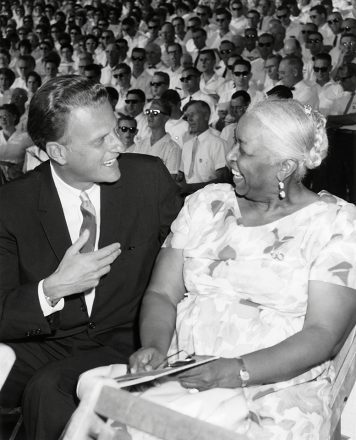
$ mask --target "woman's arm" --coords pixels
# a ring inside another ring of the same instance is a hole
[[[130,359],[130,366],[133,371],[154,368],[160,364],[166,355],[171,342],[176,322],[176,310],[178,302],[184,297],[185,289],[183,279],[183,251],[178,249],[168,248],[162,248],[157,258],[149,285],[145,293],[143,300],[140,317],[140,332],[142,348],[132,355]]]
[[[319,281],[309,281],[309,295],[306,319],[302,330],[274,346],[244,355],[243,358],[246,368],[250,375],[249,385],[273,383],[288,380],[301,374],[336,355],[356,322],[356,290]],[[220,359],[204,366],[192,369],[180,375],[180,379],[183,386],[190,388],[206,389],[216,387],[233,387],[242,386],[239,377],[239,371],[242,366],[241,361],[234,359]]]

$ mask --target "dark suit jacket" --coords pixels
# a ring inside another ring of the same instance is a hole
[[[83,297],[80,293],[66,298],[64,309],[44,318],[38,299],[38,283],[55,271],[71,243],[61,204],[50,172],[49,161],[24,177],[0,188],[0,341],[32,339],[61,338],[85,331],[100,342],[115,346],[119,343],[132,344],[133,327],[143,293],[147,285],[156,256],[172,222],[180,209],[181,203],[177,187],[160,159],[145,155],[126,154],[119,157],[121,179],[113,184],[101,184],[101,222],[99,248],[120,241],[122,252],[112,265],[110,273],[102,278],[97,288],[92,312],[89,318]]]

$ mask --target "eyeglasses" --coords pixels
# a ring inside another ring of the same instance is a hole
[[[304,34],[311,34],[315,31],[309,30],[302,30],[301,33]]]
[[[262,43],[264,42],[259,42],[258,45],[260,47],[271,47],[272,45],[272,43],[270,42]]]
[[[181,76],[180,81],[184,83],[185,82],[187,82],[193,79],[193,78],[197,78],[196,77],[195,75],[187,75],[186,77],[182,77]]]
[[[143,102],[135,99],[125,99],[125,103],[128,104],[136,104],[140,102]]]
[[[150,86],[153,87],[159,87],[167,83],[163,82],[164,81],[158,81],[156,82],[150,82]]]
[[[351,31],[351,26],[344,26],[346,27],[341,27],[341,31],[343,32],[347,32]]]
[[[289,14],[280,14],[282,15],[277,15],[277,18],[280,19],[286,18],[288,15]]]
[[[348,42],[344,42],[340,43],[343,45],[341,46],[347,47],[351,47],[355,46],[356,42],[354,41],[346,41]]]
[[[118,78],[122,78],[128,74],[126,73],[116,73],[118,74],[113,74],[113,77],[117,79]]]
[[[132,134],[136,134],[138,130],[137,129],[136,127],[129,127],[125,126],[122,126],[118,127],[118,129],[119,130],[124,133],[128,131],[128,132]]]
[[[321,43],[321,40],[319,39],[308,39],[307,42],[309,44],[316,44]]]
[[[234,75],[240,77],[246,77],[250,74],[249,73],[248,71],[244,71],[240,72],[236,71],[237,72],[233,72]]]
[[[168,114],[158,109],[146,109],[145,111],[145,115],[147,116],[151,115],[153,116],[157,116],[161,114],[169,116],[168,115]]]
[[[215,21],[218,23],[222,23],[227,19],[223,18],[220,18],[219,20],[217,17]]]
[[[141,56],[132,56],[132,61],[143,61],[145,58]]]
[[[245,38],[248,39],[256,39],[257,37],[257,35],[253,35],[249,34],[251,35],[245,35]]]
[[[314,72],[318,73],[319,72],[323,73],[327,72],[328,68],[329,67],[313,67]]]
[[[326,22],[329,24],[329,25],[337,23],[339,23],[339,20],[335,18],[336,19],[331,19]]]
[[[50,48],[46,46],[40,46],[40,50],[49,50]]]
[[[224,50],[220,50],[220,54],[224,55],[226,54],[230,54],[232,51],[232,49],[228,49]]]

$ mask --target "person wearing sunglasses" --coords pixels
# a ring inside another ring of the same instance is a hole
[[[320,5],[316,5],[311,8],[309,13],[310,21],[317,25],[318,29],[318,32],[322,34],[325,46],[333,47],[334,38],[335,38],[333,31],[330,28],[327,22],[327,18],[328,14],[327,10],[324,6]]]
[[[145,93],[145,94],[149,93],[150,87],[150,83],[152,80],[152,75],[145,69],[146,57],[146,53],[145,49],[136,47],[133,48],[131,57],[132,71],[131,80],[132,88],[138,89],[142,89]]]
[[[328,53],[328,48],[324,46],[323,39],[323,35],[319,32],[315,32],[309,34],[306,45],[306,50],[307,54],[304,59],[304,79],[307,81],[312,83],[315,82],[315,76],[313,68],[314,66],[314,59],[317,54],[324,53]]]
[[[268,33],[263,33],[258,37],[258,41],[257,46],[260,56],[260,57],[252,61],[251,60],[251,64],[252,78],[256,86],[259,90],[264,90],[264,84],[266,79],[267,73],[265,68],[266,60],[273,53],[274,43],[274,36]]]
[[[234,41],[234,37],[237,33],[232,29],[230,27],[232,17],[230,11],[224,8],[220,7],[215,10],[215,21],[217,25],[218,29],[212,34],[207,43],[207,47],[214,49],[219,49],[220,43],[224,40],[229,40]]]
[[[326,116],[330,115],[330,110],[333,105],[334,101],[344,94],[342,86],[337,82],[332,79],[330,75],[332,69],[332,65],[331,56],[326,53],[322,53],[315,55],[313,65],[314,76],[317,90],[319,98],[319,108],[322,114]]]
[[[170,80],[170,89],[176,90],[179,94],[183,97],[182,85],[180,80],[183,70],[182,64],[181,63],[183,52],[182,46],[178,43],[174,43],[168,46],[167,52],[169,56],[169,66],[166,72],[168,73]]]
[[[147,118],[143,112],[146,100],[146,96],[144,92],[140,89],[132,89],[127,92],[125,100],[125,105],[123,109],[123,113],[135,118],[137,122],[137,126],[138,132],[135,139],[137,143],[151,135],[151,131],[149,127],[148,128]]]
[[[248,26],[248,21],[244,14],[244,9],[245,9],[241,1],[239,0],[231,0],[229,6],[229,10],[232,16],[231,22],[230,25],[231,29],[239,35],[242,35],[244,31]]]
[[[131,16],[126,16],[122,21],[122,37],[127,40],[128,46],[129,47],[128,56],[131,56],[132,49],[135,47],[145,47],[148,41],[148,37],[138,30],[138,25],[135,19]]]
[[[220,60],[215,69],[217,74],[225,79],[230,79],[229,76],[230,76],[228,67],[227,66],[227,62],[230,56],[234,53],[235,49],[235,44],[231,41],[227,40],[223,40],[220,44],[219,48],[219,52]]]
[[[331,76],[335,79],[337,79],[337,75],[340,68],[345,64],[356,63],[356,35],[351,33],[346,33],[341,35],[338,52],[334,49],[329,53],[332,57],[333,66],[334,66]]]
[[[148,95],[154,99],[159,99],[163,93],[164,92],[169,89],[170,82],[170,78],[168,73],[160,71],[156,71],[154,74],[150,83],[150,94]]]
[[[164,92],[161,99],[167,102],[170,107],[171,114],[169,120],[166,122],[165,127],[166,132],[170,134],[172,139],[182,148],[183,146],[184,140],[188,131],[188,124],[186,120],[182,117],[183,113],[181,109],[181,98],[179,94],[176,90],[170,89]]]
[[[211,97],[205,93],[200,90],[200,82],[201,72],[194,67],[190,67],[183,70],[182,75],[180,79],[182,86],[183,91],[185,95],[181,102],[181,108],[183,109],[186,104],[193,100],[201,100],[205,102],[209,105],[212,115],[215,108],[216,101]]]
[[[298,39],[302,46],[303,56],[305,56],[306,49],[305,48],[308,38],[311,33],[318,32],[318,28],[316,24],[311,22],[307,22],[307,23],[301,25],[301,29],[299,34]]]
[[[133,153],[136,146],[134,139],[138,131],[137,128],[137,121],[131,116],[126,115],[118,118],[117,132],[125,153]]]
[[[170,135],[166,132],[165,127],[166,122],[169,120],[171,112],[170,105],[165,101],[161,99],[154,99],[144,113],[147,119],[148,126],[151,130],[151,134],[137,143],[132,152],[141,154],[145,154],[153,156],[160,157],[166,167],[174,180],[178,173],[181,157],[181,149],[178,144],[173,141]]]
[[[278,84],[291,88],[295,100],[297,100],[304,105],[310,105],[314,109],[318,109],[319,105],[319,99],[315,84],[308,83],[304,80],[303,71],[303,62],[301,58],[293,55],[284,57],[280,63],[278,72],[280,80]]]
[[[332,46],[334,48],[339,46],[339,43],[342,32],[341,27],[342,27],[343,19],[341,13],[337,11],[334,11],[328,15],[327,20],[328,25],[334,35]]]
[[[257,46],[256,48],[258,36],[257,33],[257,29],[249,27],[247,28],[246,28],[244,32],[245,42],[245,47],[241,54],[242,58],[243,58],[251,62],[252,60],[256,59],[260,56],[259,53]]]
[[[112,70],[112,86],[115,87],[119,94],[119,101],[116,107],[116,111],[122,112],[125,105],[125,101],[127,93],[131,88],[131,69],[129,65],[125,63],[120,63]]]

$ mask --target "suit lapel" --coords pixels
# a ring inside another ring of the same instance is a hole
[[[101,184],[101,211],[99,249],[108,245],[119,239],[121,232],[122,211],[124,208],[124,193],[121,181],[121,179],[113,184]]]
[[[39,217],[48,240],[58,260],[61,261],[66,251],[72,244],[66,223],[61,203],[54,183],[52,177],[49,162],[38,168],[40,168],[41,173],[38,212],[39,210]]]

